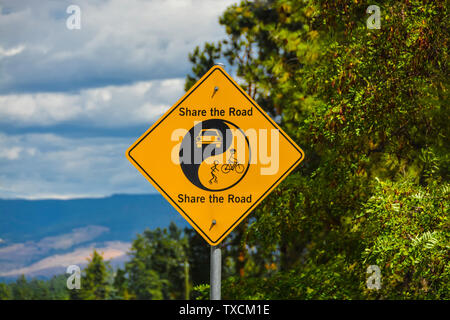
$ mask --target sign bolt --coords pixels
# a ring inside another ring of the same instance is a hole
[[[214,97],[214,96],[219,89],[218,85],[217,87],[216,85],[214,88],[214,91],[211,97],[211,98]]]

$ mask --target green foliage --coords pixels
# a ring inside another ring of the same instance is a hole
[[[267,299],[388,298],[449,299],[448,193],[449,169],[448,82],[448,17],[446,1],[381,1],[377,3],[381,9],[381,30],[366,29],[366,2],[313,0],[303,1],[276,0],[271,1],[245,1],[229,7],[219,19],[228,35],[215,49],[216,59],[226,58],[243,87],[269,114],[278,118],[284,130],[305,150],[306,160],[254,212],[248,226],[232,234],[234,247],[246,248],[244,271],[226,279],[224,298]],[[366,289],[366,269],[371,263],[381,267],[382,290],[376,291]],[[199,76],[202,52],[197,48],[189,58],[194,64],[189,80],[192,84]],[[235,251],[230,256],[234,263],[239,263],[241,256]]]
[[[67,275],[65,274],[61,274],[63,275],[58,275],[54,276],[49,280],[48,281],[44,281],[44,283],[48,284],[49,289],[50,293],[50,300],[66,300],[70,298],[67,287]]]
[[[188,245],[188,240],[176,226],[173,222],[167,230],[158,228],[154,231],[146,230],[134,240],[130,252],[130,261],[126,263],[124,273],[117,273],[116,278],[120,275],[124,279],[116,282],[121,283],[126,283],[127,290],[129,298],[138,299],[184,299],[189,292],[190,283],[186,276],[185,270],[188,263],[187,249]],[[185,287],[187,282],[188,288]]]
[[[28,280],[23,276],[18,277],[15,282],[8,283],[0,283],[0,300],[67,300],[69,296],[66,286],[66,279],[65,275],[55,276],[48,280],[47,281],[35,279]]]
[[[189,75],[187,76],[185,84],[185,90],[188,91],[202,75],[206,73],[216,62],[216,60],[220,58],[221,47],[221,43],[216,45],[209,43],[205,43],[204,47],[201,51],[199,47],[196,47],[193,53],[189,55],[189,61],[195,66],[192,68],[193,76]]]
[[[194,293],[193,295],[193,299],[198,300],[208,300],[210,296],[210,285],[208,284],[200,284],[202,285],[195,286],[193,289]]]
[[[24,275],[21,275],[12,286],[12,290],[13,296],[15,300],[30,300],[33,298],[33,294],[32,290],[30,286],[28,286],[27,280]]]
[[[202,284],[209,283],[209,272],[206,271],[209,270],[210,248],[205,242],[205,240],[193,229],[185,229],[185,233],[188,239],[188,253],[187,251],[191,282],[194,287]]]
[[[95,250],[94,250],[91,258],[86,268],[83,270],[81,280],[81,288],[78,290],[71,290],[71,299],[94,300],[102,300],[109,299],[110,297],[112,287],[110,278],[111,270],[108,262],[104,262],[102,255]]]
[[[11,287],[4,283],[0,283],[0,300],[10,300],[12,297]]]
[[[364,237],[363,241],[365,248],[362,254],[363,263],[378,264],[383,271],[383,287],[375,296],[382,298],[424,298],[443,299],[448,298],[450,291],[450,267],[448,263],[448,255],[450,246],[449,219],[446,204],[449,198],[450,184],[434,187],[421,187],[408,182],[394,184],[380,182],[377,186],[374,194],[365,205],[365,211],[354,223],[362,227],[361,233]]]

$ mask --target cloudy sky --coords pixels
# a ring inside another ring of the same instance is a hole
[[[154,189],[125,158],[125,150],[166,110],[183,95],[184,77],[191,70],[187,56],[195,47],[206,41],[216,41],[224,37],[224,32],[217,19],[227,6],[237,2],[230,0],[45,0],[0,0],[0,198],[26,198],[30,199],[51,198],[97,197],[120,193],[152,193]],[[70,15],[66,11],[70,5],[77,5],[81,10],[81,29],[69,30],[65,24]]]

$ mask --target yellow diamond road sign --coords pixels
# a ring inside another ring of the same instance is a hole
[[[126,155],[129,160],[200,234],[212,245],[217,245],[296,167],[304,158],[304,153],[232,78],[220,66],[214,66],[172,107],[127,150]]]

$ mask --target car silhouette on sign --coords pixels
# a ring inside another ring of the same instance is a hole
[[[215,144],[216,149],[221,147],[222,140],[221,135],[217,129],[202,129],[196,138],[196,145],[199,149],[202,145],[207,144]]]

